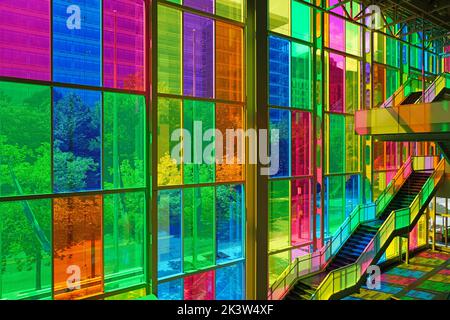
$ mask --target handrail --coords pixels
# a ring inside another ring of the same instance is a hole
[[[268,296],[269,300],[281,298],[289,290],[291,285],[301,276],[322,270],[327,264],[332,256],[339,250],[361,223],[375,219],[382,213],[388,204],[407,179],[413,170],[413,157],[410,156],[398,171],[386,188],[374,203],[356,206],[354,209],[335,232],[331,238],[320,250],[295,259],[288,266],[285,270],[270,287]]]
[[[441,159],[433,173],[426,182],[412,204],[407,208],[396,210],[392,212],[382,225],[372,240],[371,240],[355,263],[343,267],[332,271],[326,277],[321,283],[311,298],[315,300],[327,300],[335,294],[345,289],[352,287],[358,283],[365,274],[367,269],[373,262],[373,261],[394,232],[411,226],[422,209],[431,199],[434,190],[441,181],[445,172],[445,159]]]
[[[426,103],[430,103],[435,99],[437,95],[446,85],[446,79],[444,75],[440,75],[440,76],[436,78],[433,82],[426,90],[423,97],[422,95],[418,100],[417,103],[419,103],[423,101]],[[425,96],[425,100],[422,99],[424,98]]]
[[[420,83],[422,82],[417,79],[413,78],[408,78],[394,93],[394,94],[387,99],[380,107],[381,108],[386,108],[395,107],[399,105],[405,99],[407,95],[413,92],[413,85],[416,80],[417,84],[417,87],[420,87]],[[408,88],[409,92],[405,93]]]

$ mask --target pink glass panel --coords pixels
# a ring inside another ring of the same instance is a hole
[[[330,111],[335,112],[344,112],[344,102],[345,73],[344,71],[345,63],[345,59],[343,56],[331,53],[330,52],[329,59],[329,107]]]
[[[450,72],[450,57],[446,57],[444,60],[444,72]],[[445,53],[450,53],[450,46],[446,46],[448,47],[445,47]]]
[[[144,40],[145,28],[144,1],[140,0],[104,0],[104,86],[107,87],[143,91],[145,87],[145,57]]]
[[[50,0],[0,0],[0,76],[14,77],[38,80],[50,80]]]
[[[184,279],[184,300],[213,300],[215,295],[214,294],[214,277],[215,279],[214,271],[211,271],[203,273],[189,276]]]
[[[305,179],[303,180],[296,180],[292,182],[292,209],[291,214],[292,220],[291,239],[292,245],[299,245],[304,244],[310,242],[311,236],[311,198],[311,183],[309,179]]]
[[[310,147],[311,135],[311,120],[310,113],[306,112],[297,111],[293,111],[292,116],[292,176],[303,176],[310,174],[311,145]]]
[[[341,51],[345,51],[345,23],[344,19],[331,15],[329,15],[329,46],[334,49]],[[338,7],[332,10],[336,14],[344,15],[342,7]],[[330,0],[330,7],[336,4],[340,1],[336,0]]]
[[[395,142],[386,142],[385,149],[386,147],[386,169],[396,169],[398,165],[397,149],[397,143]]]

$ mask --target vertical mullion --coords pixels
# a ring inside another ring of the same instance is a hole
[[[54,142],[53,144],[54,136],[54,123],[53,116],[54,118],[53,103],[54,98],[53,91],[53,87],[51,84],[50,89],[50,125],[51,131],[50,135],[51,139],[50,144],[50,162],[51,172],[50,171],[51,178],[51,187],[52,194],[55,192],[54,187],[54,180],[55,182],[54,173]],[[51,297],[53,301],[55,299],[55,295],[54,291],[55,285],[54,277],[55,273],[54,266],[54,206],[54,200],[50,198],[51,204],[51,245],[52,243],[51,250]],[[49,20],[50,24],[50,61],[50,82],[53,83],[53,1],[50,1],[49,6],[50,16]]]

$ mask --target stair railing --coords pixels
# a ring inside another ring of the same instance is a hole
[[[327,243],[318,251],[299,257],[292,261],[285,270],[269,288],[268,300],[279,300],[286,294],[299,277],[323,270],[333,257],[356,229],[363,223],[374,219],[381,214],[389,203],[413,171],[413,158],[409,157],[396,174],[383,192],[380,194],[375,203],[356,206]]]
[[[372,240],[371,240],[355,263],[343,267],[332,271],[326,277],[321,283],[312,297],[313,300],[328,300],[335,294],[356,285],[366,274],[367,268],[376,261],[374,261],[381,252],[386,244],[396,231],[412,226],[417,217],[432,198],[436,187],[443,179],[445,172],[445,159],[441,159],[433,173],[426,182],[410,207],[393,211],[384,222]],[[428,168],[416,168],[416,170],[422,170]]]
[[[423,101],[426,103],[431,103],[436,97],[446,86],[446,77],[443,75],[438,76],[433,82],[426,90],[424,94],[424,96],[422,96],[418,99],[416,103],[420,103]],[[422,99],[425,97],[425,100]]]
[[[419,84],[421,83],[418,79],[412,78],[410,78],[396,90],[393,95],[388,98],[380,107],[381,108],[388,108],[395,107],[401,104],[409,94],[413,92],[419,88]]]

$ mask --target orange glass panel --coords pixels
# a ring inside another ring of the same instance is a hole
[[[54,289],[55,299],[78,299],[97,294],[103,293],[103,265],[102,250],[103,246],[102,239],[102,196],[87,196],[85,197],[76,197],[55,199],[53,203],[53,209],[54,229],[53,227],[54,255],[53,259],[54,267]]]
[[[222,162],[216,164],[216,182],[235,182],[243,180],[243,163],[245,159],[244,146],[244,135],[243,130],[238,131],[236,130],[243,129],[243,106],[232,105],[216,104],[216,130],[220,131],[223,138],[221,139],[216,136],[216,154],[217,160]],[[222,149],[222,153],[218,151]]]
[[[216,23],[216,98],[219,99],[234,101],[243,101],[243,32],[242,28],[234,26],[218,21]]]

